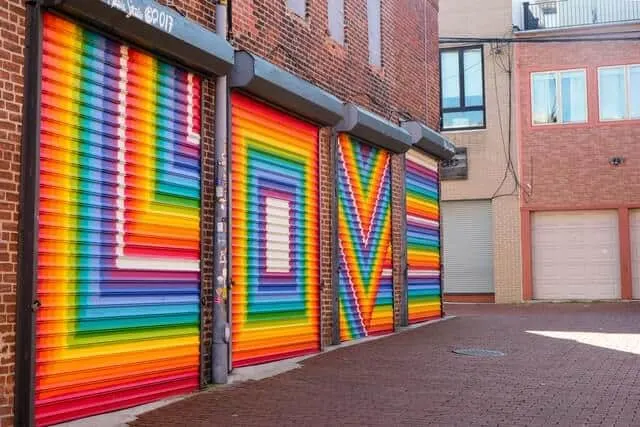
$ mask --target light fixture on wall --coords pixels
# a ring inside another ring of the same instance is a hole
[[[609,163],[610,165],[615,167],[619,166],[623,164],[625,159],[622,157],[617,156],[609,158]]]

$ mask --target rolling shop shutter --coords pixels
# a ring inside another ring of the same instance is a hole
[[[464,201],[441,201],[441,209],[443,248],[444,280],[444,294],[494,294],[493,275],[493,231],[491,201],[487,200],[466,200]]]
[[[441,316],[440,250],[439,197],[439,187],[438,164],[435,160],[415,150],[410,150],[406,155],[406,199],[407,219],[408,307],[408,315],[409,323],[414,323]]]
[[[340,271],[339,276],[340,326],[342,341],[393,331],[393,289],[391,252],[391,156],[388,151],[371,146],[347,134],[341,134],[339,138],[338,181],[338,223]]]
[[[233,93],[232,98],[232,254],[232,366],[237,367],[262,363],[318,351],[320,343],[319,310],[319,278],[318,127],[298,119],[239,93]]]
[[[534,299],[545,300],[556,300],[573,299],[578,300],[619,299],[621,294],[620,281],[620,254],[619,245],[618,214],[616,210],[595,211],[532,212],[532,241],[533,293]]]
[[[201,78],[52,14],[45,14],[42,65],[40,175],[37,297],[42,304],[36,315],[36,423],[45,425],[132,406],[196,389],[199,384],[200,266],[200,120]]]

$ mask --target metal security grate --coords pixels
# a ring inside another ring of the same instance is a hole
[[[457,349],[453,350],[453,353],[461,355],[480,357],[498,357],[505,356],[505,353],[495,350],[491,350],[475,348],[469,348],[465,349]]]

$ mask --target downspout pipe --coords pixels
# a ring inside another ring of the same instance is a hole
[[[227,180],[227,149],[228,127],[228,81],[226,75],[217,77],[216,82],[215,109],[215,141],[214,145],[215,157],[215,201],[214,254],[213,336],[212,345],[212,383],[217,384],[226,384],[228,380],[229,364],[229,345],[230,331],[227,313],[227,291],[228,287],[227,262],[228,247],[227,243],[228,225]],[[219,0],[216,6],[216,33],[222,37],[227,38],[227,0]]]

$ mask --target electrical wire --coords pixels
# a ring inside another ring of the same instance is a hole
[[[502,179],[491,197],[491,200],[501,197],[514,195],[517,190],[514,183],[514,189],[509,193],[499,195],[500,191],[506,183],[510,170],[509,163],[511,147],[511,139],[509,134],[509,144],[505,141],[502,113],[500,106],[497,75],[498,71],[497,68],[500,67],[499,62],[497,58],[500,57],[500,52],[497,51],[497,44],[496,47],[491,46],[491,55],[494,65],[493,73],[494,89],[495,93],[499,128],[505,157],[506,164]],[[507,71],[510,77],[509,70]]]
[[[502,179],[491,198],[493,200],[501,197],[516,196],[519,190],[521,191],[525,200],[532,195],[530,191],[522,185],[512,155],[513,135],[513,124],[512,77],[513,69],[511,48],[509,46],[506,57],[506,64],[505,57],[501,53],[503,48],[497,43],[491,46],[491,54],[494,64],[493,75],[499,126],[502,143],[506,161],[504,174]],[[497,81],[498,68],[508,75],[508,135],[505,139],[504,130],[504,125],[502,117],[502,111],[499,100],[498,79]],[[500,194],[500,191],[504,186],[510,174],[514,184],[514,188],[509,192]]]

